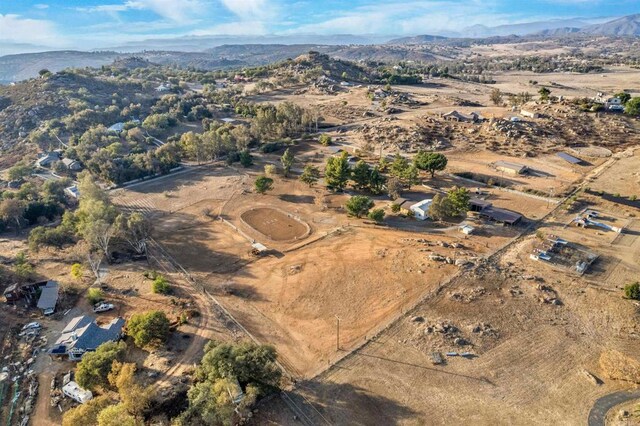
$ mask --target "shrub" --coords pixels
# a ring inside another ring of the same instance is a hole
[[[89,302],[93,305],[103,300],[104,298],[104,293],[101,289],[94,287],[88,289],[87,294],[87,298]]]
[[[368,218],[378,223],[383,221],[385,216],[385,213],[383,209],[378,208],[378,209],[371,210],[368,215]]]
[[[171,287],[169,283],[164,276],[160,275],[154,279],[154,280],[152,284],[152,292],[155,293],[163,294],[167,294],[171,292]]]
[[[634,201],[638,200],[637,199],[637,196],[635,195],[631,195],[629,198],[629,200]]]
[[[318,140],[320,141],[318,142],[324,146],[328,146],[332,143],[332,139],[329,135],[325,134],[321,134]]]
[[[626,298],[636,300],[640,300],[640,282],[636,282],[631,284],[627,284],[624,288],[624,293]]]
[[[401,208],[402,207],[398,204],[395,204],[395,203],[391,205],[391,210],[393,213],[397,213],[400,212]]]
[[[127,334],[133,338],[135,345],[142,348],[151,345],[157,345],[165,342],[168,336],[170,326],[169,321],[164,312],[160,311],[152,311],[144,313],[136,314],[131,317],[127,326]]]
[[[83,276],[84,271],[84,267],[79,263],[74,263],[71,267],[71,271],[70,273],[73,278],[77,279],[81,279]]]
[[[266,176],[271,177],[276,175],[277,173],[277,168],[275,165],[271,164],[268,164],[264,166],[264,172]]]

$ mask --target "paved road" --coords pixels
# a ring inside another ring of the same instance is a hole
[[[589,414],[588,421],[588,426],[605,426],[605,419],[609,410],[618,405],[632,400],[640,398],[640,389],[629,391],[620,391],[606,395],[596,400]]]

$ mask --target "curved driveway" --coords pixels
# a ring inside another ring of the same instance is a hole
[[[635,389],[637,390],[615,392],[604,396],[596,400],[589,414],[588,421],[588,426],[605,426],[605,419],[609,410],[618,405],[640,397],[640,389]]]

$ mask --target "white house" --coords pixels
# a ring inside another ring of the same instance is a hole
[[[75,381],[71,381],[64,385],[62,389],[64,395],[82,404],[87,402],[92,399],[93,399],[93,395],[91,391],[81,388]]]
[[[433,199],[426,199],[410,206],[409,210],[414,213],[415,218],[419,220],[425,220],[429,218],[429,208],[432,203]]]
[[[118,133],[123,131],[125,126],[125,123],[121,122],[119,122],[110,126],[107,130],[110,132]]]

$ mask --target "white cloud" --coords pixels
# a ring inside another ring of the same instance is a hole
[[[287,33],[306,33],[329,34],[341,33],[364,34],[407,34],[435,32],[450,30],[456,30],[476,24],[493,25],[499,25],[509,22],[506,16],[492,13],[493,0],[484,1],[480,4],[475,0],[463,2],[448,0],[436,1],[406,1],[364,6],[345,12],[326,20],[317,19],[315,23],[303,25],[287,31]]]
[[[65,40],[58,34],[54,25],[51,21],[25,18],[15,14],[0,14],[0,42],[36,44],[50,46],[60,46],[65,44]]]
[[[190,33],[190,35],[199,36],[226,35],[240,36],[245,35],[251,36],[258,35],[264,35],[268,33],[267,27],[260,21],[243,21],[241,22],[232,22],[219,24],[205,29],[196,30]]]
[[[275,10],[275,6],[268,1],[270,0],[221,0],[221,3],[231,12],[243,20],[259,19],[263,19],[274,15]]]
[[[35,3],[34,8],[43,10],[44,9],[48,9],[50,5],[41,3],[40,4],[36,4]]]
[[[125,12],[131,10],[149,10],[162,17],[173,22],[181,24],[186,24],[193,23],[197,16],[202,13],[206,5],[202,0],[129,0],[123,3],[113,4],[106,4],[89,7],[81,7],[75,8],[79,11],[86,12],[98,12],[107,13],[115,16],[120,12]]]

